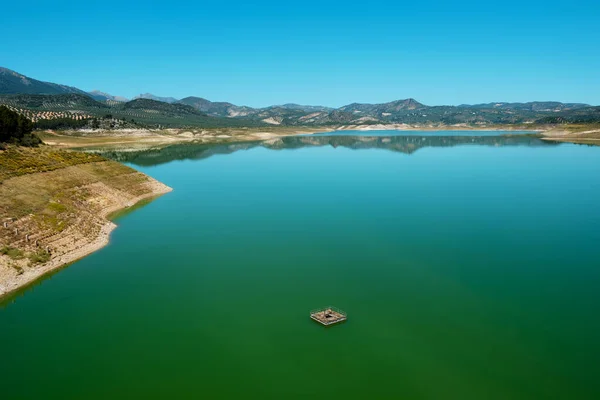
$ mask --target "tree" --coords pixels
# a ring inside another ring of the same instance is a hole
[[[41,140],[36,135],[32,134],[33,126],[32,121],[22,115],[15,112],[4,106],[0,106],[0,143],[12,143],[27,146],[36,146],[40,144]]]

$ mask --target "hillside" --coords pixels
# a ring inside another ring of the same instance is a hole
[[[0,150],[4,149],[6,143],[16,144],[18,145],[34,147],[39,145],[42,141],[37,136],[32,133],[33,129],[33,123],[24,116],[4,106],[0,106]]]
[[[553,101],[538,101],[523,103],[511,103],[505,102],[452,106],[428,106],[411,98],[382,103],[352,103],[336,109],[322,106],[302,105],[291,103],[260,108],[241,106],[228,102],[214,102],[201,97],[191,96],[178,100],[173,97],[158,97],[149,93],[141,94],[131,101],[99,91],[86,93],[72,87],[34,80],[4,68],[0,68],[0,103],[36,122],[42,128],[73,128],[116,129],[133,127],[154,128],[217,127],[296,126],[374,125],[401,124],[417,127],[423,126],[438,127],[455,125],[462,126],[485,127],[501,125],[518,125],[592,123],[599,122],[598,108],[583,103],[564,103]]]
[[[77,93],[83,95],[87,95],[87,93],[74,87],[41,81],[28,77],[6,68],[0,67],[0,94],[54,94]]]
[[[381,115],[386,116],[386,114],[391,115],[400,111],[407,111],[428,108],[414,99],[410,98],[403,100],[398,100],[387,103],[379,104],[364,104],[354,103],[344,106],[339,109],[341,111],[356,113],[363,113],[374,116],[377,115]]]
[[[92,154],[53,150],[45,148],[33,149],[12,147],[0,152],[0,164],[4,167],[0,175],[0,263],[0,296],[36,279],[42,275],[95,251],[107,243],[109,232],[117,226],[107,219],[110,213],[131,206],[142,200],[168,192],[170,188],[141,173],[123,165]]]
[[[557,124],[581,124],[600,123],[600,105],[595,107],[587,107],[571,109],[562,113],[541,118],[538,122],[540,123]]]
[[[95,91],[88,92],[88,95],[92,97],[94,100],[102,102],[109,102],[111,101],[116,102],[125,102],[130,101],[126,98],[121,96],[113,96],[113,95],[97,90],[93,90]]]
[[[127,102],[103,102],[95,100],[90,97],[78,94],[44,95],[33,95],[20,94],[16,95],[0,95],[0,105],[4,105],[39,124],[41,120],[79,121],[84,120],[89,121],[89,128],[93,128],[100,123],[96,120],[106,120],[110,122],[107,128],[124,127],[170,127],[204,127],[208,128],[217,127],[259,126],[265,124],[255,121],[247,121],[209,116],[187,105],[176,103],[171,104],[148,99],[138,99]],[[80,127],[80,124],[70,124],[74,127]]]
[[[479,109],[490,109],[513,110],[520,111],[543,112],[556,112],[588,107],[588,104],[578,103],[545,102],[544,102],[534,101],[535,102],[521,103],[490,103],[470,105],[461,105],[460,107]]]
[[[138,99],[146,99],[158,101],[168,103],[173,103],[177,102],[177,99],[172,97],[164,97],[156,96],[152,94],[148,93],[144,93],[134,97],[133,100]]]
[[[298,110],[308,112],[327,112],[332,111],[336,108],[322,106],[304,105],[297,104],[293,103],[282,104],[284,105],[273,106],[275,107],[286,108],[284,109]]]
[[[188,105],[200,111],[209,115],[221,117],[244,117],[255,113],[256,109],[244,106],[237,106],[231,103],[225,102],[213,102],[203,98],[191,96],[178,101],[178,103]]]

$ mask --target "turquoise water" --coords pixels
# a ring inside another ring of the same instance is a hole
[[[268,398],[594,399],[600,396],[596,373],[600,352],[599,286],[600,198],[600,147],[549,143],[533,137],[324,137],[291,137],[268,142],[215,146],[174,146],[163,150],[115,156],[172,187],[174,191],[121,218],[108,246],[8,300],[0,310],[2,397],[7,399]],[[325,329],[309,319],[308,310],[331,304],[348,312],[348,322]]]

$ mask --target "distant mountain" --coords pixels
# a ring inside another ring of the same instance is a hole
[[[166,102],[143,98],[138,98],[123,104],[123,110],[135,110],[156,111],[168,116],[179,116],[190,115],[205,116],[207,115],[187,105],[175,103],[171,104]]]
[[[354,103],[342,107],[338,110],[353,113],[364,113],[373,116],[387,116],[395,113],[399,111],[415,110],[428,107],[411,98],[403,100],[398,100],[387,103],[377,104],[366,104]]]
[[[503,102],[454,106],[427,106],[411,98],[376,104],[352,103],[336,109],[322,106],[302,105],[291,103],[260,108],[240,106],[227,102],[216,102],[193,96],[178,100],[172,97],[160,97],[147,93],[139,95],[133,101],[96,90],[87,93],[73,87],[35,80],[5,68],[0,68],[0,104],[4,104],[19,112],[37,119],[58,115],[75,115],[79,120],[92,118],[117,119],[128,123],[152,127],[184,127],[188,126],[207,127],[280,125],[285,126],[402,124],[414,126],[475,126],[482,127],[494,125],[583,123],[600,122],[600,108],[580,103],[564,103],[552,101],[541,101],[522,103]]]
[[[326,114],[335,109],[321,106],[305,106],[292,103],[262,108],[255,108],[244,106],[238,106],[228,102],[213,102],[203,98],[191,96],[178,101],[178,103],[189,105],[209,115],[220,117],[239,118],[245,118],[270,124],[272,125],[306,123],[313,123],[315,118],[320,113]]]
[[[552,124],[575,123],[600,123],[600,106],[587,106],[589,107],[578,108],[567,110],[566,111],[543,117],[536,121],[537,123]]]
[[[98,101],[105,101],[110,100],[118,102],[125,102],[130,101],[126,98],[121,96],[114,96],[104,92],[102,92],[98,90],[94,90],[88,93],[91,97]]]
[[[212,102],[206,99],[198,97],[190,96],[176,102],[178,103],[188,105],[196,109],[209,115],[223,117],[243,117],[255,113],[256,109],[244,106],[237,106],[231,103],[225,102]]]
[[[102,120],[101,126],[115,127],[125,125],[152,128],[174,127],[172,128],[193,127],[213,128],[222,127],[238,127],[261,126],[266,124],[253,120],[213,117],[201,112],[190,106],[176,103],[172,104],[148,99],[136,99],[128,102],[104,101],[96,101],[88,95],[72,94],[48,95],[14,94],[10,95],[0,95],[0,105],[6,105],[12,110],[24,115],[33,120],[48,120],[61,118],[81,120],[89,120],[92,127],[92,120]]]
[[[87,93],[77,88],[53,83],[39,81],[28,77],[6,68],[0,67],[0,94],[55,94],[76,93],[84,95],[87,95]]]
[[[470,105],[460,105],[459,107],[482,109],[491,109],[514,110],[540,112],[554,112],[589,107],[591,105],[580,103],[564,103],[553,101],[545,101],[547,102],[535,101],[537,102],[515,103],[508,103],[504,102],[494,103],[489,103]]]
[[[116,116],[135,119],[146,124],[157,124],[162,126],[181,127],[193,126],[194,127],[237,127],[260,126],[261,124],[249,120],[225,118],[210,116],[205,113],[200,111],[189,105],[177,103],[169,103],[148,99],[136,99],[131,101],[112,107],[111,112]]]
[[[335,109],[331,107],[320,106],[302,105],[301,105],[293,103],[289,103],[277,106],[272,106],[274,107],[278,107],[293,110],[298,110],[308,112],[321,112],[325,111],[326,112],[332,111]]]
[[[178,100],[172,97],[160,97],[149,93],[145,93],[134,97],[134,101],[136,99],[149,99],[162,102],[169,103],[174,103],[178,101]]]
[[[99,109],[104,110],[109,109],[109,106],[95,100],[89,96],[77,93],[69,93],[65,94],[51,95],[29,94],[22,94],[0,95],[0,104],[10,105],[10,106],[21,109],[34,109],[55,111],[69,109],[79,109],[83,110],[94,109]]]

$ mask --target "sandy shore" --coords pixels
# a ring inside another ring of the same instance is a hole
[[[89,148],[102,147],[106,148],[119,147],[141,149],[145,148],[162,147],[173,144],[193,143],[198,144],[213,144],[265,140],[280,137],[330,131],[335,128],[285,127],[272,127],[268,128],[249,128],[195,129],[197,130],[181,129],[147,130],[143,129],[133,130],[93,131],[69,131],[61,132],[49,131],[38,133],[45,144],[59,148]]]

